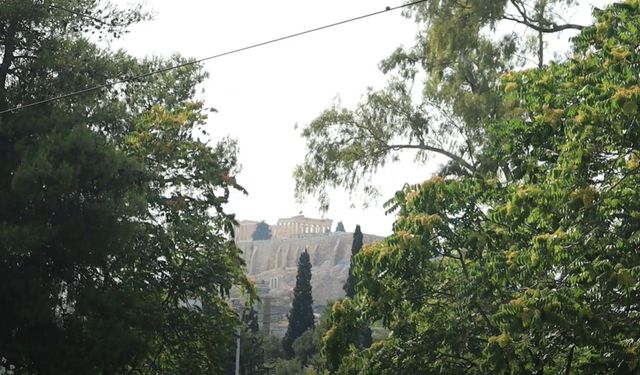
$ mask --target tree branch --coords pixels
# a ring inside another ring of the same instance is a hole
[[[509,20],[518,23],[522,24],[536,31],[546,33],[553,33],[565,30],[572,29],[577,30],[581,30],[585,28],[585,26],[576,24],[565,24],[559,25],[552,23],[550,27],[541,26],[530,21],[525,19],[519,19],[509,15],[504,15],[502,18],[505,20]]]
[[[567,359],[567,363],[565,368],[564,375],[570,375],[572,364],[574,352],[575,345],[572,345],[569,352]]]
[[[422,143],[420,144],[393,144],[385,146],[386,149],[392,149],[396,150],[403,149],[417,149],[421,150],[434,152],[445,156],[459,164],[465,168],[471,173],[475,173],[476,169],[469,163],[461,157],[450,152],[444,149],[427,145]]]
[[[551,26],[544,27],[541,22],[537,23],[533,22],[526,12],[526,10],[518,4],[517,0],[510,0],[511,3],[522,17],[521,19],[514,16],[505,14],[501,17],[505,20],[509,20],[518,23],[522,24],[536,31],[543,33],[552,33],[570,29],[578,30],[582,30],[585,26],[576,24],[571,24],[569,23],[561,25],[558,25],[554,23],[550,23]]]

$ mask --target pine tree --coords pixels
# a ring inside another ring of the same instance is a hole
[[[353,235],[353,240],[351,254],[351,265],[350,265],[348,277],[343,287],[347,297],[352,299],[355,295],[355,290],[356,280],[353,274],[353,262],[354,258],[360,251],[363,245],[363,236],[360,225],[356,225],[355,231]],[[363,324],[363,326],[358,331],[356,338],[356,345],[361,348],[365,348],[370,346],[372,342],[371,329],[367,326]]]
[[[336,227],[335,232],[345,232],[345,228],[343,223],[341,221],[339,222],[338,222]]]
[[[257,240],[267,240],[272,238],[272,233],[270,228],[268,224],[263,220],[258,223],[255,230],[252,235],[252,240],[256,241]]]
[[[287,331],[283,339],[283,347],[287,356],[290,358],[294,356],[294,351],[292,347],[294,341],[306,331],[314,328],[313,303],[311,281],[311,266],[309,254],[306,249],[299,258],[297,275],[293,298],[292,307],[288,316],[289,323]]]

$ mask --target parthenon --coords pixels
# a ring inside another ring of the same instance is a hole
[[[276,225],[270,225],[273,239],[278,239],[297,238],[318,235],[331,232],[332,219],[320,219],[308,218],[303,215],[298,215],[288,218],[282,218],[278,220]],[[256,221],[245,220],[240,222],[236,230],[235,241],[247,241],[251,240],[251,236],[257,225]]]

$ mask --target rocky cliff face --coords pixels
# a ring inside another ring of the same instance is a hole
[[[257,283],[266,284],[269,288],[269,294],[273,296],[287,296],[291,294],[295,284],[298,258],[306,247],[309,253],[312,265],[312,291],[315,305],[325,305],[328,300],[335,300],[344,296],[343,285],[347,277],[349,268],[353,233],[338,232],[325,234],[307,238],[277,239],[258,241],[241,241],[236,244],[243,252],[249,276]],[[364,244],[384,239],[382,237],[364,234]]]

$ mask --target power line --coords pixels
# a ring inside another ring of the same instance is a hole
[[[424,2],[427,0],[418,0],[409,3],[393,7],[387,7],[383,10],[378,11],[355,17],[318,27],[257,43],[224,52],[206,57],[160,69],[132,77],[124,75],[114,79],[113,81],[67,93],[0,111],[0,114],[7,113],[71,97],[102,89],[111,87],[115,85],[143,79],[158,74],[222,57],[253,49],[319,31],[375,16],[388,12],[416,5]]]

